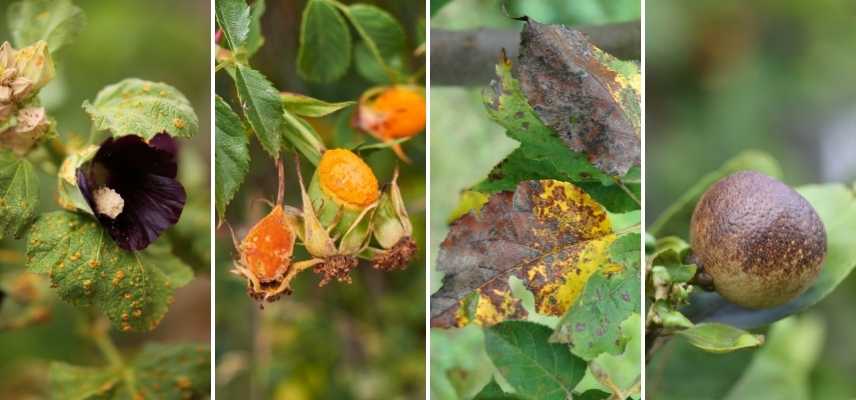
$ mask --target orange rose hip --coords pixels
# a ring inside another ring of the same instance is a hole
[[[293,250],[295,239],[294,233],[286,221],[282,206],[276,206],[270,213],[259,221],[249,232],[240,244],[241,262],[247,270],[255,276],[260,282],[265,283],[276,281],[280,279],[289,267]]]

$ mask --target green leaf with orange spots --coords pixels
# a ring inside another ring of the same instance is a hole
[[[625,348],[622,339],[621,325],[631,314],[640,310],[640,245],[641,239],[640,234],[629,234],[614,241],[609,250],[609,259],[621,265],[622,269],[618,272],[608,273],[599,272],[593,275],[588,281],[582,294],[560,321],[550,341],[570,344],[573,353],[586,360],[591,360],[603,353],[618,354]]]
[[[51,393],[57,398],[81,400],[118,400],[153,399],[176,400],[206,397],[210,392],[210,351],[205,345],[166,345],[154,343],[147,345],[134,360],[123,367],[81,367],[58,362],[52,363],[49,372]]]
[[[28,160],[15,156],[12,152],[4,150],[0,152],[0,194],[0,233],[0,239],[9,236],[20,237],[25,229],[33,222],[39,198],[38,192],[39,180],[33,166]]]
[[[138,252],[126,251],[117,246],[107,232],[91,216],[65,211],[57,211],[42,215],[33,226],[28,237],[27,252],[27,268],[32,272],[48,274],[60,297],[76,306],[94,306],[104,312],[114,325],[123,331],[148,331],[155,328],[168,310],[175,289],[188,283],[193,277],[192,270],[172,254],[167,241],[158,241],[144,251]]]
[[[82,108],[90,115],[96,130],[110,130],[115,138],[131,134],[140,136],[148,140],[159,133],[165,132],[174,137],[191,138],[199,129],[198,118],[187,98],[175,88],[164,83],[152,82],[134,78],[130,78],[106,87],[100,91],[93,102],[85,101]]]
[[[471,322],[490,326],[508,319],[521,319],[527,315],[519,300],[512,295],[508,280],[512,276],[519,278],[535,297],[535,309],[540,314],[562,316],[581,293],[589,277],[599,269],[606,271],[620,269],[619,265],[609,260],[608,249],[616,237],[604,209],[581,189],[569,183],[552,180],[522,181],[515,191],[494,194],[480,210],[471,212],[452,223],[449,234],[441,245],[437,261],[437,269],[445,274],[443,285],[431,298],[431,325],[437,327],[463,326]]]

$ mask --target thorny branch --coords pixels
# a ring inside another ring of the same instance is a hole
[[[518,56],[519,38],[519,30],[482,29],[469,31],[452,31],[437,29],[431,29],[431,81],[433,85],[448,86],[470,86],[485,85],[495,77],[494,66],[504,48],[510,59],[514,59]],[[587,34],[593,44],[616,57],[626,60],[639,60],[641,56],[641,29],[639,20],[594,26],[579,26],[574,28]]]

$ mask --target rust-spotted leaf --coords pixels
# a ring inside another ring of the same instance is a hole
[[[641,94],[639,70],[634,64],[618,60],[591,44],[583,33],[560,25],[545,25],[529,19],[522,30],[519,61],[514,66],[514,71],[529,102],[542,120],[557,133],[571,149],[587,154],[593,164],[610,175],[622,176],[633,166],[640,163]]]
[[[507,319],[519,319],[527,316],[518,299],[512,296],[508,280],[512,276],[522,280],[535,297],[536,312],[547,315],[563,315],[580,294],[589,276],[598,269],[621,268],[608,259],[608,248],[616,238],[605,210],[581,189],[569,183],[552,180],[521,181],[515,191],[494,194],[478,212],[470,212],[453,223],[450,232],[441,245],[437,263],[438,270],[444,273],[443,286],[431,297],[431,325],[437,327],[455,327],[474,322],[484,325],[492,325]]]
[[[166,241],[158,241],[140,253],[122,250],[99,224],[89,215],[64,211],[55,211],[41,216],[33,226],[28,237],[27,250],[27,269],[32,272],[48,274],[60,297],[76,306],[94,306],[103,311],[115,326],[123,331],[148,331],[156,328],[172,302],[173,293],[175,289],[188,283],[193,277],[193,271],[174,255]]]

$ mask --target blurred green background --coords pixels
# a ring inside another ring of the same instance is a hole
[[[198,274],[192,283],[176,291],[174,303],[159,327],[149,334],[113,334],[120,349],[132,351],[145,341],[193,341],[208,342],[210,337],[209,219],[210,89],[210,6],[207,0],[177,1],[167,0],[116,0],[112,1],[74,0],[75,4],[83,9],[89,22],[77,40],[54,55],[57,77],[40,94],[50,116],[56,119],[58,132],[63,141],[79,136],[85,140],[90,130],[89,116],[80,107],[85,99],[92,100],[103,87],[129,77],[165,82],[178,88],[191,101],[200,121],[198,133],[191,141],[182,141],[180,179],[188,191],[188,201],[179,224],[166,233],[176,244],[177,252]],[[46,322],[23,329],[10,331],[0,330],[0,398],[19,399],[46,398],[47,361],[56,360],[85,365],[104,365],[93,344],[78,334],[84,326],[85,313],[54,298],[45,279],[22,273],[25,241],[7,239],[0,241],[0,285],[5,289],[32,287],[30,293],[38,297],[38,305],[49,311],[50,318]],[[40,178],[40,210],[57,210],[54,166],[39,162]],[[25,312],[7,299],[0,313],[0,321],[9,322]],[[0,5],[0,40],[9,40],[10,36],[6,24],[6,9],[12,1],[2,1]]]
[[[856,66],[856,3],[850,0],[796,1],[701,1],[655,0],[646,2],[646,212],[648,223],[703,175],[717,168],[726,160],[749,148],[769,152],[782,164],[786,184],[795,185],[819,182],[852,182],[856,177]],[[750,362],[752,366],[730,398],[777,399],[775,392],[763,390],[771,385],[787,385],[789,399],[841,399],[856,396],[856,382],[852,379],[856,366],[853,350],[856,346],[856,320],[851,309],[856,302],[856,275],[852,274],[835,292],[799,319],[793,318],[773,326],[770,349],[757,350],[755,357],[723,356],[717,370],[722,374]],[[653,371],[648,372],[648,385],[669,385]]]
[[[484,179],[493,166],[503,159],[517,146],[517,142],[506,137],[503,128],[490,120],[482,103],[481,90],[490,83],[485,81],[483,86],[470,88],[432,86],[430,95],[431,119],[431,232],[430,293],[435,292],[441,286],[442,274],[437,272],[434,266],[438,249],[448,230],[448,217],[457,204],[460,192]],[[469,30],[483,27],[519,30],[523,23],[508,18],[502,10],[502,3],[507,4],[510,16],[527,15],[543,23],[559,23],[567,25],[598,24],[639,19],[641,3],[637,0],[588,0],[561,2],[546,0],[507,1],[491,0],[453,0],[439,10],[431,19],[430,27],[454,30]],[[472,398],[489,380],[495,369],[484,351],[482,330],[475,325],[460,329],[431,329],[431,398],[440,400]],[[515,293],[528,298],[531,304],[532,295],[524,290]],[[495,65],[485,65],[484,68],[492,70]]]
[[[295,293],[263,308],[247,296],[245,281],[230,273],[236,254],[226,226],[216,230],[216,395],[226,399],[420,399],[425,398],[425,178],[425,134],[420,134],[403,145],[413,163],[403,164],[388,150],[373,152],[366,158],[381,184],[389,182],[396,164],[402,169],[399,184],[409,211],[420,252],[405,271],[378,272],[363,261],[351,274],[352,284],[333,282],[318,289],[319,276],[307,270],[292,282]],[[253,67],[265,74],[278,90],[301,93],[328,101],[355,100],[374,84],[359,75],[353,65],[346,76],[337,82],[324,85],[306,83],[296,74],[296,65],[300,20],[305,1],[269,0],[261,26],[266,43],[251,61]],[[253,139],[250,172],[227,211],[226,218],[240,239],[271,208],[260,199],[274,200],[276,189],[276,175],[273,162]],[[350,147],[360,142],[375,142],[372,138],[349,128],[351,108],[311,122],[329,148]],[[424,36],[424,2],[367,1],[388,11],[399,20],[406,33],[408,48],[414,49]],[[289,155],[285,163],[287,175],[286,204],[300,206],[299,190],[293,164]],[[216,75],[216,92],[237,109],[234,85],[224,72]],[[413,57],[409,69],[416,72],[424,62],[424,57]],[[304,163],[302,169],[307,182],[312,171],[311,164]],[[302,248],[297,248],[294,259],[308,259]]]

